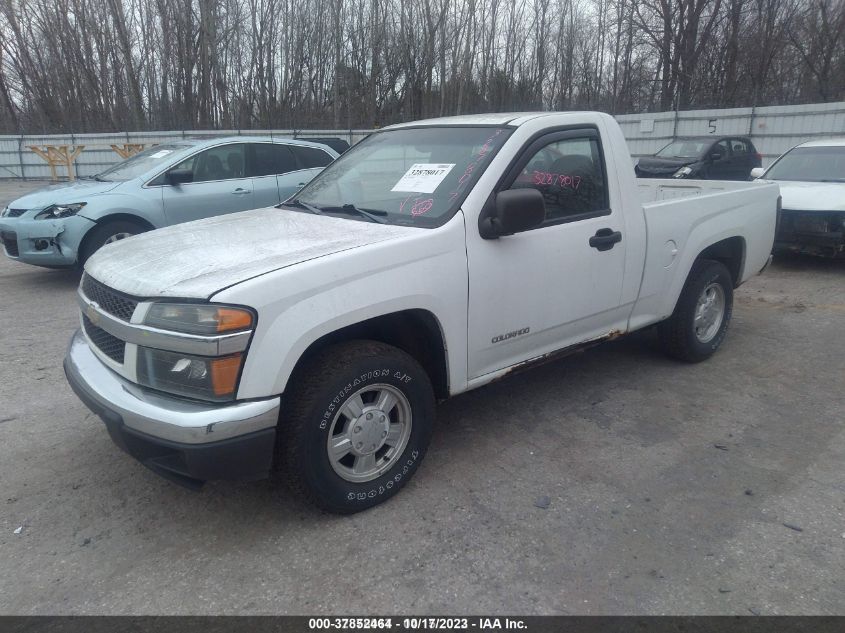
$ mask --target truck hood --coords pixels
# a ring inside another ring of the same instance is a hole
[[[339,252],[402,237],[424,229],[396,226],[273,208],[266,208],[220,216],[177,225],[142,234],[104,247],[88,260],[85,269],[88,274],[111,288],[137,297],[159,297],[208,298],[220,290],[272,271]]]
[[[832,183],[785,181],[774,181],[779,183],[782,200],[782,208],[794,210],[831,211],[845,211],[845,183]]]
[[[86,202],[87,198],[108,192],[119,186],[123,182],[100,182],[92,180],[78,180],[73,182],[51,185],[31,192],[8,204],[9,208],[24,209],[41,209],[54,204],[66,204],[80,202]]]

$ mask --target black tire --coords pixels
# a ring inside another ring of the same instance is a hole
[[[658,325],[658,336],[664,351],[673,358],[687,362],[700,362],[710,357],[721,345],[725,338],[732,314],[733,298],[733,282],[730,272],[722,263],[711,260],[698,260],[693,265],[672,316]],[[712,284],[717,284],[724,295],[724,310],[721,323],[714,336],[705,341],[700,340],[696,333],[695,318],[699,300],[703,293]]]
[[[113,220],[104,222],[91,229],[84,239],[78,255],[78,265],[81,269],[90,257],[106,243],[112,237],[118,235],[127,234],[127,236],[136,235],[146,231],[147,229],[139,223],[128,220]]]
[[[412,357],[397,348],[375,341],[355,340],[330,346],[316,353],[297,370],[285,395],[285,401],[278,432],[277,466],[295,493],[324,510],[341,514],[354,513],[384,502],[398,492],[416,471],[425,454],[432,435],[435,406],[434,392],[426,372]],[[361,483],[347,480],[337,473],[328,456],[328,444],[333,425],[353,425],[352,419],[339,413],[345,403],[361,390],[373,385],[386,385],[400,392],[410,407],[410,434],[403,450],[396,448],[395,457],[386,462],[390,467],[374,479]]]

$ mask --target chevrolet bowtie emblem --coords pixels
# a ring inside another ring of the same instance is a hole
[[[100,314],[97,310],[97,304],[92,302],[88,304],[86,310],[86,314],[88,318],[94,325],[98,324],[100,318]]]

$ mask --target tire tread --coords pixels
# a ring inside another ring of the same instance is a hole
[[[670,317],[658,325],[658,335],[662,348],[667,355],[678,360],[691,363],[703,361],[714,352],[704,355],[695,347],[690,338],[689,324],[692,318],[698,296],[698,287],[703,277],[711,276],[717,269],[730,280],[730,273],[722,263],[714,260],[700,259],[694,262],[680,296],[674,312]],[[726,313],[724,319],[729,323],[731,314],[732,298],[732,287],[726,289]],[[691,298],[690,294],[696,295]]]
[[[322,384],[315,376],[340,373],[346,370],[353,360],[364,358],[381,358],[387,355],[399,355],[416,364],[415,359],[400,349],[377,341],[357,339],[331,345],[317,352],[305,360],[301,367],[297,368],[289,381],[291,388],[284,398],[285,402],[280,424],[285,426],[285,441],[277,441],[277,464],[290,490],[298,497],[326,511],[341,514],[350,514],[360,510],[331,505],[312,491],[303,478],[303,452],[301,448],[304,444],[308,424],[314,422],[307,416],[315,407]],[[404,478],[396,487],[397,491],[405,485],[408,479]],[[420,461],[425,453],[424,448],[420,456]]]

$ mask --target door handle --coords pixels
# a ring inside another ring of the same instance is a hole
[[[242,195],[251,193],[251,191],[239,187],[234,190],[234,191],[230,192],[234,195]]]
[[[604,228],[598,230],[594,236],[590,237],[589,242],[590,246],[600,251],[604,251],[612,249],[615,244],[622,241],[622,235],[620,231],[614,231],[609,228]]]

